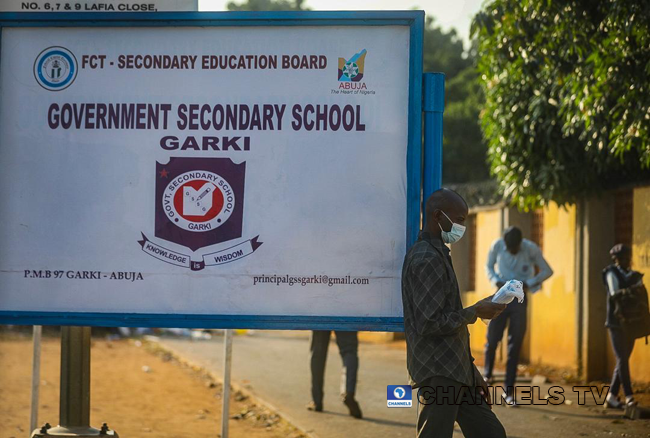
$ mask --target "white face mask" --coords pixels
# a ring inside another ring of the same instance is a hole
[[[455,223],[441,210],[441,211],[445,216],[452,224],[451,231],[446,231],[439,225],[441,232],[441,236],[444,243],[448,244],[452,244],[458,241],[463,237],[466,227],[462,225]]]

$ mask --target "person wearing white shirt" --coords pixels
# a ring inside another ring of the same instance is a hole
[[[498,239],[491,245],[486,266],[487,275],[490,281],[497,289],[501,287],[509,280],[519,280],[523,282],[525,292],[535,293],[540,290],[543,282],[553,275],[553,271],[544,258],[540,249],[534,242],[523,238],[521,230],[516,227],[509,227],[504,231],[503,238]],[[514,389],[520,351],[527,325],[527,296],[523,303],[513,300],[499,316],[491,321],[488,327],[485,354],[484,376],[489,382],[493,382],[493,369],[496,349],[503,336],[506,325],[508,325],[508,352],[505,382],[506,392],[504,396],[506,403],[510,406],[515,406]]]

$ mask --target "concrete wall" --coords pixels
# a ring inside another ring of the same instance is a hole
[[[610,193],[602,195],[581,204],[583,209],[582,218],[582,313],[582,343],[581,347],[582,359],[581,374],[587,381],[596,380],[604,378],[610,375],[613,368],[611,364],[611,346],[604,323],[606,316],[607,295],[602,279],[602,269],[612,262],[608,252],[615,243],[613,230],[615,225],[614,211],[612,207],[614,203],[614,195]]]
[[[502,209],[494,209],[478,212],[476,216],[476,263],[474,267],[476,271],[476,287],[474,291],[468,291],[462,294],[463,302],[465,306],[471,305],[483,298],[494,293],[494,289],[487,278],[485,271],[485,267],[489,249],[494,240],[498,239],[501,235],[502,231]],[[475,354],[482,354],[486,338],[487,326],[480,320],[474,324],[469,326],[470,334],[470,346]],[[464,261],[454,259],[454,268],[457,264]]]
[[[515,208],[508,208],[504,210],[505,213],[504,228],[511,226],[516,226],[522,231],[522,235],[527,239],[531,238],[532,215],[524,212],[520,212]],[[531,359],[531,339],[530,337],[531,331],[527,330],[523,340],[520,355],[520,363],[529,363]],[[532,300],[529,300],[527,311],[528,320],[531,321],[534,306]]]
[[[531,362],[550,364],[577,370],[577,330],[575,280],[576,207],[560,208],[555,203],[544,209],[544,256],[554,270],[554,275],[544,283],[542,289],[532,296],[529,304],[533,305],[532,317],[529,321]]]
[[[545,282],[541,291],[529,297],[529,330],[522,354],[522,360],[553,365],[573,369],[577,369],[577,332],[575,278],[575,244],[576,210],[574,206],[564,209],[554,204],[544,210],[544,255],[555,271],[555,275]],[[463,303],[467,306],[493,293],[495,289],[490,283],[485,272],[485,266],[490,245],[501,236],[503,225],[515,225],[521,227],[525,237],[530,237],[530,220],[524,215],[513,210],[496,208],[492,210],[485,210],[476,212],[476,290],[463,293]],[[485,345],[486,325],[479,321],[470,326],[470,345],[475,356],[481,356]],[[467,253],[463,248],[454,260],[454,266],[458,272],[467,272],[467,264],[461,256]],[[504,349],[502,345],[497,352],[497,359],[504,355]]]
[[[614,243],[614,193],[607,193],[566,208],[551,204],[544,209],[544,255],[555,272],[539,292],[529,297],[529,322],[528,337],[522,352],[522,361],[545,364],[578,372],[588,380],[609,379],[614,365],[609,337],[604,327],[606,299],[600,271],[610,262],[608,251]],[[474,267],[468,264],[472,243],[468,241],[452,247],[452,255],[459,280],[464,304],[468,306],[494,292],[485,275],[485,265],[490,244],[501,235],[503,226],[514,225],[521,227],[525,237],[530,237],[530,215],[515,210],[496,208],[474,211],[476,224],[476,259]],[[633,268],[645,274],[645,285],[650,288],[650,186],[634,189],[633,200]],[[630,362],[632,379],[639,382],[650,382],[650,347],[641,338],[636,343]],[[480,357],[485,344],[486,326],[480,321],[470,327],[470,344],[475,356]],[[467,290],[466,278],[470,269],[475,269],[476,281],[475,290]],[[500,348],[496,358],[502,358],[505,349]]]
[[[544,211],[544,254],[555,271],[555,275],[545,283],[543,289],[529,298],[529,324],[528,337],[524,346],[522,361],[529,361],[570,368],[577,368],[577,333],[575,279],[575,228],[576,210],[573,206],[566,209],[562,209],[553,204]],[[488,281],[485,269],[489,248],[493,241],[501,236],[503,225],[515,225],[521,227],[525,237],[530,237],[530,221],[523,215],[512,210],[493,209],[476,212],[476,290],[462,293],[464,305],[470,305],[490,294],[494,293],[494,288]],[[481,355],[485,344],[486,326],[480,321],[470,327],[470,345],[475,355]],[[460,258],[453,263],[456,269],[464,272],[463,262]],[[505,353],[502,345],[497,353],[497,359]]]
[[[467,228],[464,237],[458,242],[451,246],[451,255],[459,287],[461,293],[468,291],[470,289],[469,285],[470,271],[475,268],[467,262],[470,258],[470,252],[473,244],[472,237],[476,239],[476,236],[471,236],[471,230],[475,223],[477,216],[474,214],[470,214],[465,222]]]
[[[633,269],[637,270],[645,274],[644,281],[646,288],[650,288],[650,187],[642,187],[634,190],[633,235],[633,246],[632,244],[633,258],[632,263]],[[633,380],[650,382],[650,345],[645,345],[645,339],[637,339],[630,361],[630,372]]]

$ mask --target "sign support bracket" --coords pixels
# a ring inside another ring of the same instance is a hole
[[[44,438],[49,436],[87,438],[85,437],[107,436],[118,437],[117,433],[109,430],[105,423],[100,430],[89,426],[90,420],[90,355],[91,327],[61,326],[61,333],[60,421],[60,425],[52,428],[47,422],[42,428],[33,430],[32,438]]]
[[[37,427],[38,419],[39,400],[40,378],[41,350],[42,325],[33,325],[33,352],[32,375],[31,405],[30,424],[29,430],[33,430]]]
[[[224,375],[223,379],[222,402],[221,438],[228,438],[229,434],[229,412],[230,390],[231,375],[232,355],[232,349],[233,329],[224,329]]]
[[[425,205],[426,201],[431,194],[442,186],[442,153],[443,131],[444,94],[445,78],[444,73],[423,73],[423,80],[424,142],[423,160],[424,164],[422,209],[423,215],[426,210]]]

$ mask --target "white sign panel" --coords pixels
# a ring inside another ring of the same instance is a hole
[[[406,169],[409,85],[409,30],[407,26],[263,27],[183,28],[3,28],[0,68],[0,241],[0,311],[146,313],[218,315],[273,315],[401,317],[400,272],[406,245]]]
[[[48,0],[27,1],[19,0],[0,0],[0,12],[129,12],[198,11],[198,0],[128,0],[124,1],[118,0],[80,0],[70,1]]]

